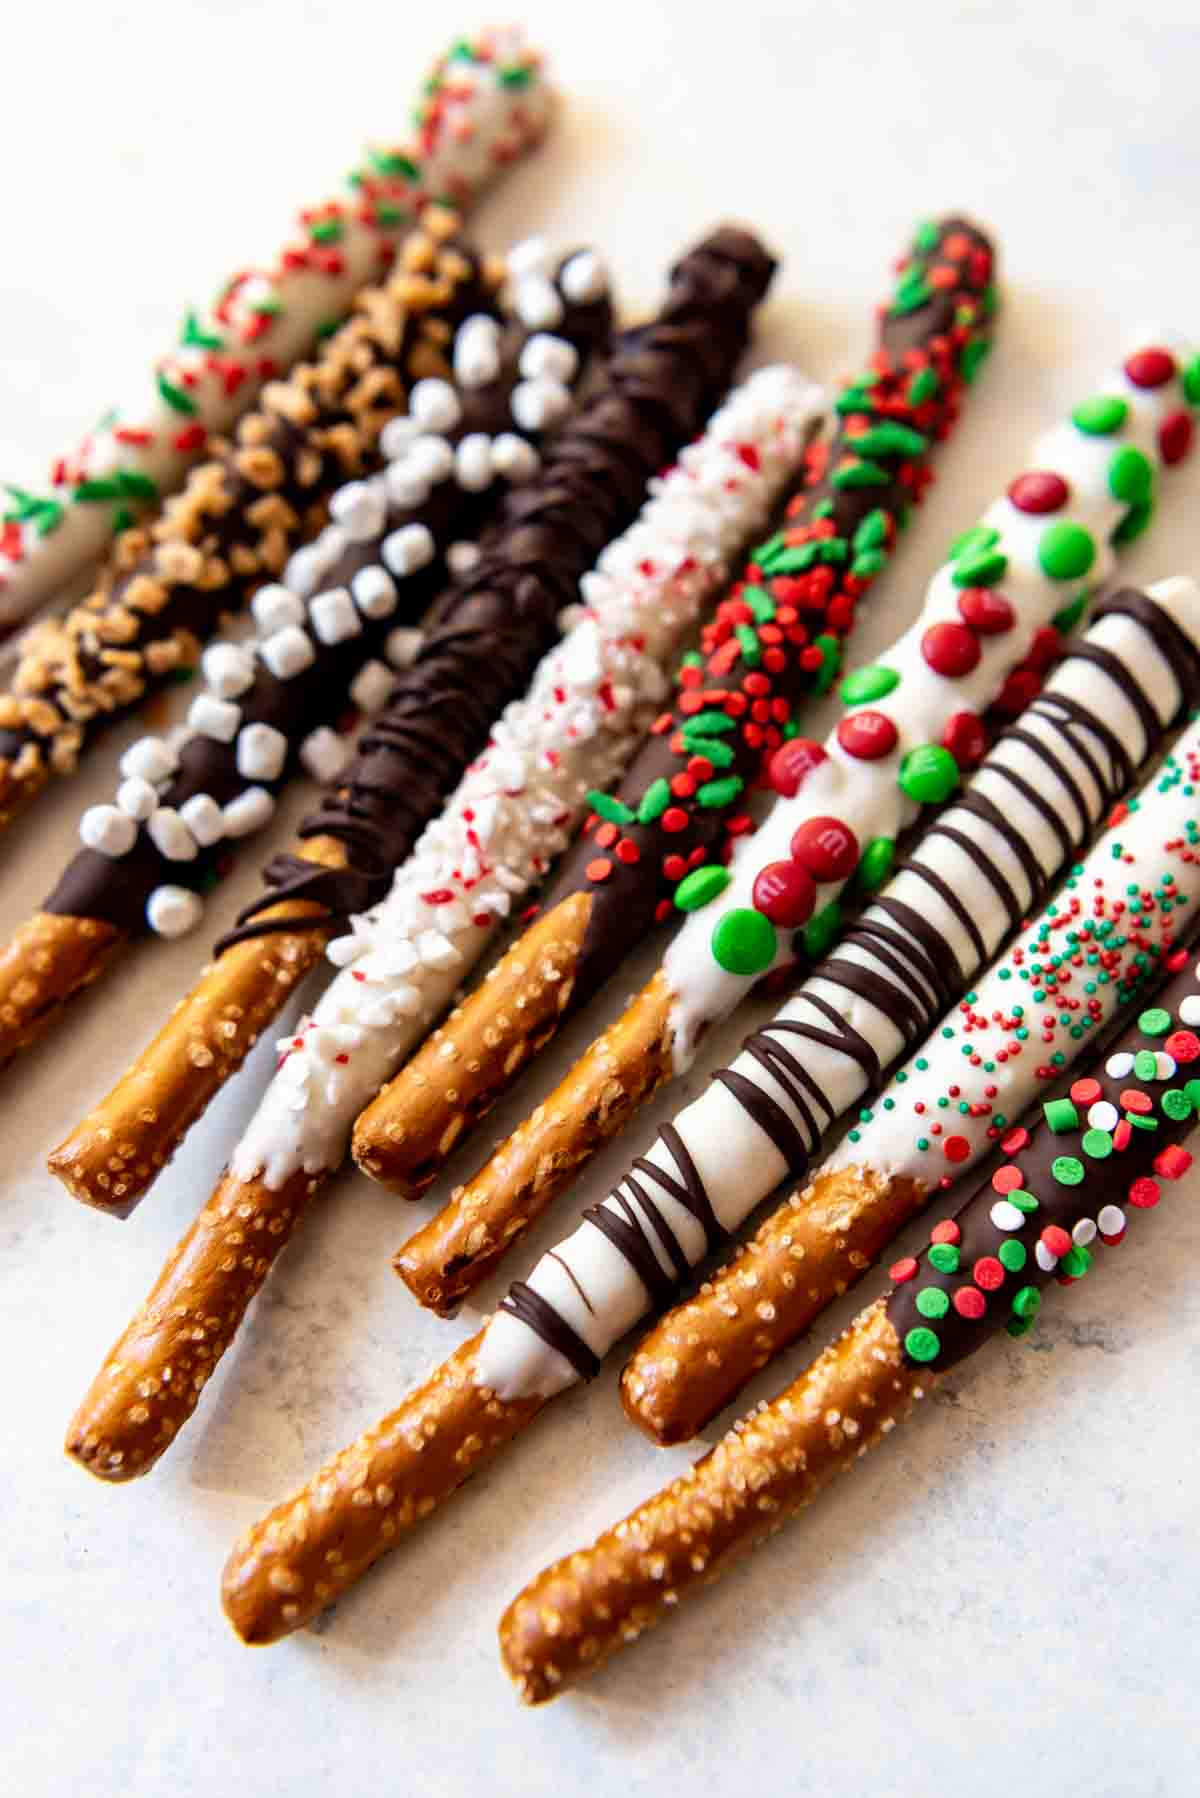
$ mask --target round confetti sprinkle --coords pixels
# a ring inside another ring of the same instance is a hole
[[[1152,1036],[1165,1035],[1171,1028],[1173,1021],[1171,1015],[1166,1009],[1159,1007],[1151,1007],[1141,1013],[1138,1019],[1138,1028],[1144,1034]]]
[[[915,1301],[916,1308],[921,1315],[932,1320],[938,1319],[946,1315],[950,1308],[949,1296],[939,1287],[924,1287],[917,1293]]]
[[[1016,1238],[1007,1240],[999,1245],[998,1257],[1003,1267],[1009,1272],[1019,1272],[1026,1265],[1027,1251],[1024,1243]]]
[[[884,666],[869,666],[853,672],[844,679],[840,688],[840,696],[844,704],[855,705],[869,703],[884,697],[894,690],[900,683],[899,672]]]
[[[964,621],[978,636],[1004,635],[1014,626],[1015,613],[1012,603],[1002,594],[990,588],[966,588],[958,594],[957,604],[959,612]]]
[[[989,1216],[993,1225],[997,1230],[1008,1232],[1020,1229],[1023,1223],[1023,1214],[1017,1207],[1007,1200],[1002,1199],[992,1205]]]
[[[1073,1186],[1081,1184],[1087,1174],[1084,1165],[1078,1158],[1071,1156],[1061,1156],[1055,1158],[1051,1165],[1052,1176],[1058,1183],[1067,1186]]]
[[[871,840],[863,852],[857,871],[858,880],[866,891],[875,891],[884,885],[890,876],[895,860],[896,847],[894,839],[881,836]]]
[[[987,748],[987,734],[982,720],[975,712],[961,711],[951,716],[941,738],[942,745],[953,757],[959,770],[976,767],[983,758]]]
[[[1073,1242],[1079,1246],[1084,1246],[1093,1241],[1097,1233],[1097,1224],[1093,1219],[1084,1217],[1078,1220],[1073,1227],[1072,1232]]]
[[[1088,1106],[1101,1099],[1103,1090],[1098,1081],[1091,1077],[1082,1077],[1071,1084],[1069,1096],[1077,1106]]]
[[[1040,1290],[1033,1286],[1024,1286],[1013,1296],[1012,1305],[1013,1311],[1016,1316],[1023,1319],[1031,1319],[1037,1315],[1042,1302]]]
[[[778,861],[767,865],[757,874],[752,891],[753,906],[775,925],[784,929],[795,929],[806,923],[813,913],[817,896],[815,883],[811,876],[795,862]]]
[[[932,1244],[947,1244],[956,1245],[961,1242],[962,1233],[959,1225],[955,1219],[949,1218],[940,1221],[934,1225],[930,1233],[930,1240]]]
[[[1184,460],[1190,452],[1194,438],[1194,422],[1188,411],[1180,410],[1169,415],[1160,422],[1157,435],[1159,451],[1165,465],[1173,466]]]
[[[958,785],[959,771],[953,756],[941,745],[929,743],[914,748],[903,759],[898,779],[901,790],[913,801],[920,804],[937,804],[948,798]]]
[[[859,845],[855,833],[837,817],[819,816],[804,821],[793,833],[790,844],[790,853],[795,863],[818,883],[847,880],[854,871],[859,859]]]
[[[1060,1258],[1069,1252],[1072,1242],[1070,1234],[1060,1226],[1051,1224],[1045,1227],[1042,1231],[1039,1239],[1056,1258]]]
[[[1121,1051],[1111,1056],[1106,1063],[1106,1072],[1112,1079],[1123,1079],[1133,1070],[1134,1058],[1131,1052]]]
[[[1099,395],[1078,404],[1072,411],[1072,420],[1078,429],[1089,435],[1108,435],[1119,429],[1125,421],[1128,413],[1128,403],[1117,396]]]
[[[967,1139],[959,1135],[952,1135],[945,1138],[943,1142],[943,1156],[949,1161],[956,1164],[964,1161],[970,1156],[971,1146]]]
[[[1176,1030],[1167,1037],[1164,1046],[1166,1052],[1173,1056],[1177,1064],[1188,1064],[1200,1057],[1200,1037],[1187,1030]]]
[[[1157,1205],[1161,1197],[1161,1190],[1157,1182],[1148,1176],[1143,1176],[1132,1182],[1127,1195],[1129,1203],[1140,1209],[1149,1209]]]
[[[953,1296],[954,1309],[963,1317],[969,1320],[976,1321],[984,1317],[987,1308],[985,1295],[976,1286],[962,1286],[956,1290]]]
[[[1133,385],[1145,389],[1161,387],[1172,379],[1176,371],[1175,357],[1168,351],[1159,347],[1149,347],[1131,354],[1124,364],[1124,373]]]
[[[958,678],[968,673],[978,665],[981,651],[977,636],[963,623],[947,620],[930,625],[921,638],[921,649],[924,660],[937,673],[947,678]]]
[[[895,1285],[905,1284],[915,1278],[919,1268],[919,1262],[913,1257],[905,1257],[893,1263],[889,1271],[889,1277]]]
[[[863,710],[841,720],[837,728],[838,743],[848,755],[860,760],[874,760],[884,758],[893,751],[898,740],[897,725],[885,714],[875,710]]]
[[[1001,1195],[1007,1195],[1023,1186],[1024,1176],[1020,1168],[1010,1165],[1002,1165],[993,1172],[991,1183],[994,1190]]]
[[[949,1274],[958,1271],[960,1259],[958,1248],[948,1243],[938,1243],[933,1245],[928,1252],[929,1263],[940,1273]]]
[[[1055,1134],[1065,1133],[1077,1129],[1080,1121],[1075,1105],[1069,1098],[1060,1098],[1043,1104],[1043,1113],[1048,1129]]]
[[[783,743],[771,756],[768,771],[769,782],[774,791],[784,797],[793,797],[806,777],[818,766],[828,759],[827,753],[819,743],[805,737],[795,737]]]
[[[1118,1206],[1110,1204],[1102,1207],[1098,1215],[1097,1224],[1100,1232],[1106,1239],[1119,1237],[1126,1229],[1126,1219],[1124,1211]]]
[[[1096,1103],[1092,1104],[1087,1111],[1087,1122],[1090,1127],[1107,1132],[1113,1130],[1119,1121],[1120,1114],[1117,1109],[1110,1101],[1099,1099]]]
[[[711,903],[730,883],[731,877],[725,866],[707,865],[695,869],[682,880],[675,892],[674,903],[677,908],[686,912],[696,911]]]
[[[1152,465],[1143,452],[1131,445],[1125,445],[1114,454],[1108,468],[1108,487],[1113,498],[1127,505],[1144,504],[1152,489],[1154,476]]]
[[[1095,560],[1096,550],[1092,536],[1084,527],[1064,521],[1050,525],[1043,533],[1038,545],[1038,561],[1044,572],[1054,580],[1076,579],[1088,573]]]
[[[748,977],[765,971],[774,959],[777,942],[774,925],[759,912],[745,908],[735,908],[719,920],[712,934],[711,947],[714,958],[720,967],[731,974]]]
[[[1089,1159],[1098,1160],[1106,1159],[1112,1154],[1114,1145],[1112,1136],[1107,1129],[1091,1128],[1083,1134],[1080,1145],[1083,1152]]]
[[[927,1327],[919,1326],[907,1332],[904,1341],[905,1349],[911,1359],[920,1363],[932,1362],[940,1351],[940,1340],[934,1331]]]
[[[1018,510],[1031,514],[1044,514],[1060,510],[1068,501],[1069,491],[1066,481],[1057,473],[1050,471],[1030,471],[1019,476],[1008,486],[1008,498]]]
[[[997,1257],[986,1256],[978,1259],[973,1268],[973,1277],[977,1285],[985,1291],[996,1291],[1004,1284],[1005,1276],[1004,1266]]]

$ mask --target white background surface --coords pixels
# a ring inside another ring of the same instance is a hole
[[[5,1446],[0,1498],[0,1789],[15,1794],[338,1793],[774,1793],[1171,1795],[1196,1790],[1197,1551],[1200,1187],[1184,1186],[1085,1282],[1052,1298],[1031,1340],[991,1346],[885,1449],[747,1566],[569,1700],[522,1714],[496,1664],[494,1625],[506,1600],[545,1561],[592,1536],[690,1458],[656,1451],[621,1424],[612,1373],[554,1406],[528,1438],[379,1569],[320,1630],[253,1654],[237,1645],[218,1612],[218,1569],[237,1531],[400,1397],[413,1379],[475,1326],[420,1315],[387,1264],[418,1214],[360,1178],[338,1181],[285,1259],[175,1452],[137,1486],[101,1488],[60,1457],[62,1429],[103,1354],[209,1189],[265,1075],[261,1055],[229,1090],[142,1209],[123,1227],[70,1203],[40,1159],[115,1076],[198,965],[200,940],[144,947],[6,1082],[0,1224],[0,1396]],[[833,378],[860,358],[889,264],[915,216],[960,205],[996,229],[1008,296],[999,342],[923,517],[874,597],[855,650],[863,658],[905,625],[948,540],[1021,465],[1031,435],[1076,399],[1145,318],[1200,331],[1195,7],[1187,0],[1144,7],[957,3],[701,6],[608,0],[601,6],[527,5],[571,96],[551,146],[488,205],[479,226],[489,244],[535,226],[603,244],[630,309],[652,306],[673,253],[722,214],[754,222],[785,259],[758,346]],[[8,20],[0,145],[5,190],[0,279],[0,471],[33,480],[230,267],[277,244],[293,206],[319,197],[368,136],[394,133],[426,55],[473,17],[406,7],[181,0],[162,8],[63,0]],[[36,907],[69,850],[80,806],[109,793],[117,743],[1,844],[0,929]],[[1145,578],[1200,567],[1200,467],[1174,477],[1177,509],[1129,558]],[[508,1271],[518,1274],[649,1138],[653,1117],[603,1161]],[[212,905],[207,940],[256,887],[255,847]],[[549,1083],[548,1065],[483,1135],[488,1143]],[[718,1038],[685,1093],[741,1038],[745,1018]],[[765,1396],[805,1363],[799,1349],[753,1393]],[[601,1007],[576,1023],[574,1049],[594,1030]],[[644,969],[616,981],[611,1012]]]

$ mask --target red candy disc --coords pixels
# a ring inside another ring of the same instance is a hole
[[[858,759],[870,760],[879,759],[891,753],[898,741],[898,733],[895,725],[887,714],[864,708],[841,720],[837,729],[838,742],[846,753]]]
[[[1004,1153],[1011,1155],[1016,1154],[1029,1143],[1029,1132],[1024,1126],[1016,1126],[1002,1141],[1001,1146]],[[1100,1096],[1098,1091],[1096,1096]]]
[[[1147,1176],[1136,1179],[1131,1185],[1128,1192],[1128,1202],[1138,1208],[1152,1208],[1158,1204],[1161,1196],[1161,1190],[1156,1180]]]
[[[1041,1233],[1040,1239],[1050,1253],[1059,1258],[1064,1256],[1072,1249],[1072,1237],[1065,1229],[1056,1225],[1048,1225]]]
[[[1160,425],[1158,432],[1158,444],[1164,463],[1169,466],[1177,464],[1186,458],[1192,446],[1194,431],[1193,419],[1188,412],[1181,410],[1169,415]]]
[[[1200,1057],[1200,1037],[1188,1030],[1177,1030],[1168,1035],[1164,1043],[1164,1050],[1174,1058],[1177,1063],[1189,1063]]]
[[[771,756],[768,769],[768,778],[773,789],[783,797],[793,797],[809,773],[828,758],[822,746],[813,740],[802,737],[797,737],[782,744]]]
[[[1140,1115],[1147,1115],[1154,1110],[1153,1100],[1148,1094],[1138,1089],[1122,1089],[1119,1098],[1120,1105],[1125,1111]]]
[[[1076,1105],[1089,1106],[1102,1098],[1102,1087],[1095,1078],[1085,1077],[1075,1081],[1070,1088],[1070,1097]]]
[[[965,1318],[972,1320],[982,1319],[986,1312],[986,1298],[978,1288],[973,1286],[962,1286],[955,1291],[952,1302],[956,1311]]]
[[[1193,1160],[1192,1154],[1180,1145],[1168,1145],[1161,1150],[1154,1160],[1154,1171],[1165,1179],[1173,1180],[1181,1178],[1191,1167]]]
[[[998,1258],[990,1256],[978,1258],[973,1269],[973,1276],[977,1285],[985,1291],[996,1291],[1004,1284],[1005,1270]]]
[[[1007,489],[1009,500],[1017,509],[1027,513],[1043,514],[1062,509],[1069,497],[1069,489],[1066,482],[1059,474],[1048,471],[1029,471],[1017,477]]]
[[[929,626],[921,640],[922,655],[929,666],[936,672],[948,678],[958,678],[968,673],[978,665],[981,653],[979,642],[973,632],[963,623],[952,621],[941,621]]]
[[[1122,1118],[1118,1123],[1113,1131],[1113,1141],[1115,1150],[1119,1153],[1123,1153],[1127,1149],[1132,1138],[1132,1127],[1127,1119]]]
[[[1156,388],[1164,385],[1174,377],[1176,370],[1175,359],[1169,351],[1159,347],[1152,347],[1133,353],[1124,363],[1124,373],[1135,386],[1144,389]]]
[[[1016,1167],[1002,1165],[996,1169],[992,1176],[991,1183],[993,1190],[1002,1195],[1022,1187],[1024,1183],[1024,1176],[1022,1170]]]
[[[987,745],[987,737],[982,721],[975,713],[963,711],[956,714],[950,719],[942,736],[942,746],[951,753],[960,770],[975,767],[983,759]]]
[[[1012,628],[1015,621],[1013,604],[1002,594],[990,588],[966,588],[958,595],[958,608],[962,618],[979,636],[1003,635]]]
[[[953,1218],[940,1221],[932,1229],[930,1233],[930,1240],[932,1244],[946,1244],[957,1245],[961,1240],[961,1228]]]
[[[816,881],[821,883],[848,879],[857,865],[859,858],[859,846],[854,832],[836,817],[822,816],[807,820],[797,828],[791,839],[790,852],[793,860]]]
[[[916,1277],[918,1270],[918,1261],[912,1257],[905,1257],[894,1263],[889,1270],[889,1278],[896,1284],[902,1284],[911,1280]]]
[[[814,910],[817,896],[814,881],[808,872],[795,862],[776,861],[764,867],[755,878],[752,894],[753,906],[774,924],[785,929],[795,929],[807,922]]]

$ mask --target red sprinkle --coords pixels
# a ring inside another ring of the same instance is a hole
[[[619,861],[626,865],[635,865],[641,860],[641,852],[636,843],[630,839],[624,838],[618,844],[615,852]]]
[[[954,1218],[940,1220],[931,1230],[930,1235],[931,1244],[944,1244],[957,1245],[961,1240],[961,1229]]]
[[[1125,362],[1124,371],[1128,379],[1136,386],[1143,389],[1163,386],[1172,379],[1176,371],[1176,361],[1169,351],[1159,347],[1150,347],[1134,353]]]
[[[589,861],[585,871],[588,879],[596,884],[609,878],[612,872],[612,862],[607,858],[602,857]]]
[[[678,807],[669,807],[662,815],[661,821],[662,829],[669,834],[675,834],[686,829],[689,821],[687,812]]]
[[[836,728],[839,743],[846,753],[858,759],[875,760],[887,756],[895,748],[898,738],[897,727],[885,713],[865,708],[843,719]]]
[[[808,872],[795,862],[776,861],[761,869],[754,882],[752,897],[754,908],[779,927],[794,930],[807,922],[814,910],[817,896],[816,885]]]
[[[1158,1204],[1161,1196],[1161,1189],[1155,1180],[1146,1175],[1135,1180],[1131,1185],[1128,1192],[1128,1202],[1138,1208],[1151,1209]]]
[[[917,1260],[912,1257],[905,1257],[895,1262],[889,1270],[889,1278],[896,1284],[900,1284],[910,1281],[915,1278],[919,1270]]]
[[[856,834],[838,818],[831,816],[818,816],[807,820],[798,827],[791,838],[790,853],[794,862],[817,882],[822,883],[848,879],[858,864],[859,848]]]
[[[962,1286],[954,1292],[952,1301],[956,1311],[965,1318],[972,1320],[979,1320],[985,1315],[987,1302],[983,1292],[974,1286]]]
[[[828,759],[826,751],[816,741],[799,736],[781,745],[770,758],[767,777],[773,789],[783,797],[792,797],[812,770]]]
[[[934,671],[947,678],[960,678],[975,668],[980,660],[981,651],[977,636],[963,623],[947,620],[932,624],[925,632],[921,641],[922,656]]]
[[[1007,489],[1009,500],[1017,509],[1027,513],[1043,514],[1059,510],[1066,504],[1069,497],[1068,485],[1061,475],[1050,471],[1029,471],[1017,477]]]
[[[1004,1284],[1005,1270],[997,1257],[985,1256],[977,1260],[973,1269],[973,1276],[976,1284],[986,1292],[998,1290]]]
[[[688,870],[686,859],[681,855],[673,853],[664,858],[662,865],[663,876],[673,884],[682,880]]]

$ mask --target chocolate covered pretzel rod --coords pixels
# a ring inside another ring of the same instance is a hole
[[[245,912],[215,963],[116,1089],[51,1160],[76,1196],[108,1208],[129,1209],[279,1008],[290,986],[318,961],[329,935],[384,895],[393,869],[407,856],[442,795],[485,743],[488,726],[526,665],[531,647],[552,639],[556,614],[572,600],[586,563],[633,509],[641,486],[698,427],[693,417],[735,361],[774,264],[752,237],[727,227],[688,254],[672,273],[672,294],[657,321],[622,334],[601,387],[559,439],[539,478],[513,499],[486,556],[459,587],[375,727],[367,751],[348,772],[338,793],[302,825],[299,852],[277,859],[266,871],[268,893]]]
[[[539,57],[512,28],[460,39],[436,63],[422,84],[410,139],[370,150],[364,164],[346,177],[342,192],[300,212],[292,238],[266,267],[238,270],[205,313],[187,312],[177,346],[152,367],[144,393],[106,415],[74,451],[57,459],[41,492],[5,483],[7,503],[0,515],[0,635],[48,599],[104,552],[113,533],[182,484],[188,470],[251,404],[263,383],[278,378],[339,324],[358,290],[385,275],[397,250],[430,200],[465,209],[490,177],[542,139],[554,96],[543,76]]]
[[[64,1003],[129,941],[147,931],[177,937],[195,926],[204,912],[201,896],[237,839],[269,822],[280,790],[299,762],[325,780],[335,780],[349,760],[350,749],[329,727],[352,706],[378,713],[396,680],[388,661],[410,661],[419,637],[414,627],[455,566],[461,569],[478,553],[467,537],[486,522],[504,488],[529,480],[539,467],[535,444],[562,421],[588,356],[610,337],[611,310],[604,273],[590,250],[557,260],[538,241],[513,249],[509,298],[500,315],[478,311],[461,323],[448,350],[453,379],[424,378],[412,388],[409,411],[385,425],[379,446],[388,463],[380,475],[339,488],[331,502],[332,525],[284,571],[291,587],[269,584],[252,601],[261,636],[253,646],[218,639],[201,658],[208,688],[192,703],[183,740],[142,739],[125,753],[115,804],[89,807],[80,824],[83,844],[42,907],[0,955],[0,1068],[45,1030]]]
[[[846,713],[823,746],[797,737],[776,752],[771,768],[781,795],[756,835],[739,841],[728,864],[699,866],[680,884],[675,901],[690,914],[656,975],[545,1101],[452,1199],[449,1208],[400,1250],[397,1267],[421,1301],[446,1309],[478,1282],[602,1144],[622,1129],[648,1095],[689,1064],[704,1027],[733,1009],[757,978],[802,956],[817,956],[840,929],[839,896],[853,877],[870,892],[889,873],[897,838],[928,808],[947,799],[986,745],[981,716],[1053,621],[1072,623],[1093,587],[1113,566],[1113,547],[1149,517],[1156,462],[1176,453],[1183,384],[1175,358],[1157,350],[1136,353],[1066,425],[1037,446],[1034,471],[1020,475],[979,525],[954,543],[951,561],[934,577],[918,621],[878,663],[849,675],[841,686]],[[714,709],[697,717],[718,744],[736,730],[736,719]],[[692,1261],[719,1236],[708,1216],[690,1237]],[[641,1292],[640,1276],[630,1265],[626,1275]]]
[[[1193,1160],[1184,1143],[1196,1127],[1200,1081],[1189,1076],[1200,1055],[1200,969],[1193,947],[1170,956],[1171,980],[1072,1085],[1068,1096],[1046,1104],[1042,1121],[1017,1132],[1009,1156],[956,1214],[934,1226],[930,1248],[892,1270],[899,1284],[871,1305],[786,1390],[739,1422],[708,1455],[589,1547],[564,1557],[533,1580],[508,1608],[500,1625],[501,1660],[526,1702],[551,1699],[651,1627],[692,1592],[718,1579],[739,1555],[774,1532],[893,1430],[938,1378],[1003,1328],[1020,1337],[1032,1327],[1050,1279],[1069,1284],[1089,1271],[1099,1243],[1121,1242],[1131,1217],[1160,1203],[1164,1184],[1178,1180]],[[278,1627],[283,1579],[264,1591],[271,1574],[316,1561],[295,1516],[290,1543],[283,1533],[261,1546],[256,1566],[236,1550],[225,1572],[227,1598],[239,1626]]]
[[[369,1066],[386,1019],[361,1015],[360,985],[369,984],[368,970],[350,967],[298,1033],[208,1206],[182,1240],[150,1298],[110,1355],[70,1429],[70,1452],[101,1479],[125,1480],[148,1470],[184,1423],[272,1263],[345,1148],[361,1100],[356,1059]],[[643,481],[692,433],[689,412],[703,405],[745,341],[751,312],[770,279],[774,263],[751,236],[725,227],[684,258],[673,273],[673,297],[660,320],[621,337],[602,387],[557,441],[547,461],[540,507],[535,512],[518,494],[508,508],[507,522],[462,590],[479,602],[479,623],[491,627],[490,601],[506,579],[515,582],[517,607],[537,608],[542,590],[559,610],[572,596],[583,553],[631,503],[636,477]],[[391,816],[398,801],[382,778],[361,782],[353,822]],[[373,767],[386,773],[393,748],[407,781],[410,711],[405,703],[390,742],[381,741]],[[335,886],[322,890],[323,925],[308,935],[319,944],[339,908]],[[391,986],[376,1001],[380,1010],[399,1018],[407,1007],[403,996]],[[459,628],[468,649],[473,637],[465,624]]]
[[[931,1195],[952,1185],[1002,1138],[1012,1120],[1055,1081],[1160,966],[1200,899],[1197,811],[1192,783],[1200,772],[1200,731],[1193,725],[1138,801],[1130,801],[1059,892],[956,1007],[946,1013],[814,1177],[772,1214],[735,1259],[656,1325],[624,1370],[621,1393],[628,1415],[659,1442],[691,1437],[858,1278]],[[742,1055],[677,1122],[686,1139],[719,1128],[723,1147],[704,1190],[726,1228],[735,1225],[788,1174],[801,1175],[826,1123],[852,1106],[936,1015],[926,971],[937,956],[960,992],[978,965],[977,947],[946,905],[947,892],[973,924],[983,925],[989,906],[985,885],[1002,867],[999,832],[952,809],[904,874],[776,1019],[750,1039]],[[1053,749],[1040,729],[1041,756],[1022,757],[1021,779],[1043,799],[1062,786],[1055,764],[1082,790],[1087,774],[1076,756]],[[1110,692],[1096,679],[1087,748],[1104,742],[1103,719],[1121,716]],[[1019,793],[1007,811],[1015,835],[1030,805]],[[1200,597],[1191,590],[1192,641],[1179,653],[1194,658]],[[998,799],[1002,786],[984,781],[970,798]],[[1196,667],[1191,660],[1189,698],[1196,698]]]
[[[457,1008],[364,1117],[356,1134],[356,1154],[365,1172],[411,1195],[429,1183],[449,1153],[570,1015],[587,1001],[659,921],[672,917],[679,884],[704,864],[704,881],[747,820],[744,799],[804,695],[830,685],[859,600],[883,568],[909,510],[932,478],[930,449],[952,428],[968,380],[989,346],[993,303],[991,247],[974,225],[954,217],[919,228],[891,299],[879,309],[879,347],[866,369],[845,384],[837,402],[838,428],[832,439],[815,445],[787,509],[783,527],[753,553],[747,576],[723,606],[681,675],[673,709],[663,713],[616,796],[599,795],[585,834],[551,886],[542,914],[473,996]],[[719,713],[730,728],[720,739],[704,725]]]
[[[129,710],[150,688],[197,661],[201,642],[264,581],[280,576],[291,552],[320,528],[331,491],[373,466],[381,428],[402,410],[410,383],[451,373],[445,350],[459,322],[488,305],[500,277],[453,239],[455,214],[431,207],[406,241],[396,274],[358,295],[354,316],[325,345],[316,361],[300,365],[287,380],[266,385],[258,410],[241,419],[234,443],[195,471],[152,530],[130,529],[119,538],[110,572],[93,595],[61,619],[45,620],[27,633],[8,694],[0,698],[0,829],[53,778],[72,773],[85,744],[113,717]]]

